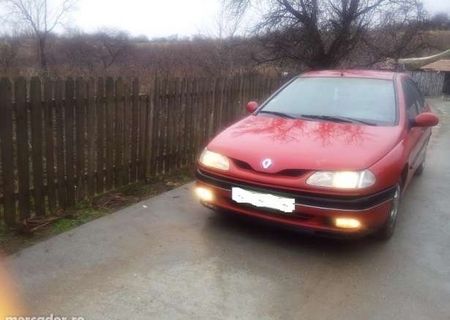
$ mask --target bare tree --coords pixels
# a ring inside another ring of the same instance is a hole
[[[289,61],[314,69],[336,67],[350,55],[355,48],[363,43],[371,43],[370,33],[374,30],[380,30],[388,24],[397,36],[403,35],[396,48],[398,51],[416,39],[416,34],[408,29],[413,23],[417,24],[423,19],[424,15],[421,2],[417,0],[228,0],[232,9],[237,13],[254,9],[257,5],[262,11],[262,20],[256,25],[254,33],[258,36],[266,50],[264,54],[256,58],[261,62],[282,60]],[[374,46],[381,54],[382,50]]]
[[[36,41],[37,53],[40,67],[45,73],[48,68],[48,63],[46,54],[47,40],[52,31],[66,19],[68,14],[74,7],[76,0],[65,0],[51,1],[51,3],[47,0],[1,0],[1,3],[7,8],[8,12],[9,20],[17,26],[24,29],[32,34]]]
[[[119,62],[127,57],[130,51],[131,46],[130,39],[129,35],[124,32],[112,30],[105,30],[95,35],[94,36],[95,40],[99,42],[100,46],[98,52],[98,57],[102,64],[104,71],[106,71],[113,65]]]
[[[96,66],[99,62],[97,45],[94,40],[90,36],[80,32],[73,31],[65,37],[63,41],[60,41],[58,50],[61,56],[62,64],[75,70],[80,70],[92,74],[95,70]]]
[[[0,40],[0,67],[2,72],[5,73],[9,72],[11,68],[17,66],[17,58],[19,51],[20,45],[20,41],[17,37],[3,36]]]

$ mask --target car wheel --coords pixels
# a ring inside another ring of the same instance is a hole
[[[396,187],[394,196],[392,200],[392,203],[387,220],[383,226],[376,232],[375,236],[377,239],[385,241],[390,239],[394,233],[396,225],[399,210],[401,199],[401,184],[397,184]]]

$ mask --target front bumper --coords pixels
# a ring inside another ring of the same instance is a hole
[[[395,187],[390,188],[369,196],[335,196],[296,192],[280,188],[264,187],[254,184],[216,176],[210,173],[197,170],[197,185],[210,189],[214,194],[214,200],[203,204],[212,209],[221,209],[277,223],[289,225],[323,234],[358,235],[363,235],[371,233],[381,227],[387,219],[391,205],[391,201],[395,192]],[[238,204],[231,199],[231,192],[232,186],[263,193],[268,193],[284,197],[295,198],[295,212],[288,214],[270,209],[258,208],[248,205]],[[344,229],[336,227],[334,222],[336,218],[353,218],[361,222],[361,227],[356,229]]]

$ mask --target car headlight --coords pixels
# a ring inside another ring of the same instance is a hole
[[[218,153],[213,152],[206,149],[202,152],[202,153],[199,159],[199,162],[203,165],[207,167],[213,168],[225,171],[229,170],[230,162],[228,158]]]
[[[344,171],[328,172],[330,171],[317,172],[310,176],[307,181],[307,184],[314,186],[322,187],[326,187],[340,189],[360,189],[369,187],[375,184],[376,180],[375,176],[372,172],[368,170],[362,171]]]

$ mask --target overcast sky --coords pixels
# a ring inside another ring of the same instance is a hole
[[[199,34],[213,35],[216,31],[217,14],[220,10],[220,0],[106,0],[79,0],[77,8],[73,15],[72,25],[86,32],[92,32],[102,28],[113,28],[128,31],[132,36],[145,35],[151,38],[175,35],[184,36]],[[423,0],[428,11],[434,13],[443,11],[450,13],[450,0]]]

